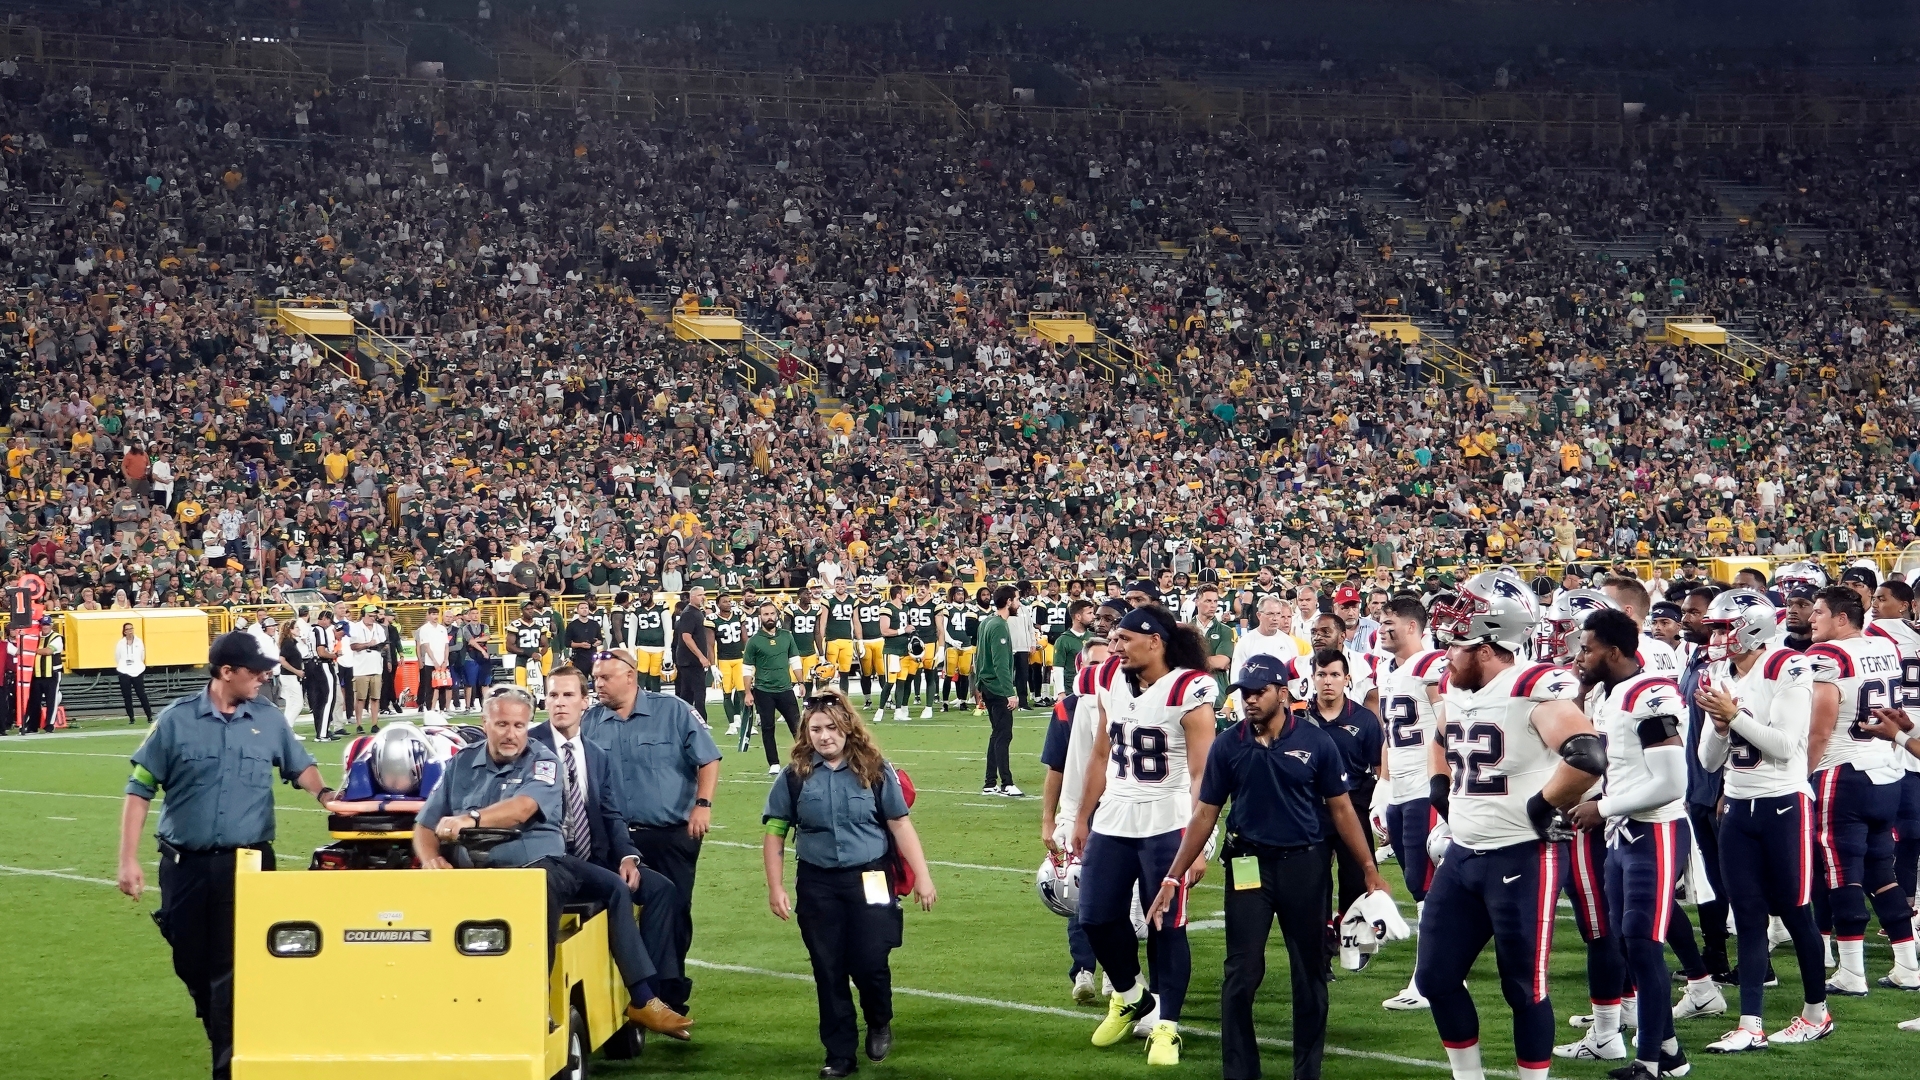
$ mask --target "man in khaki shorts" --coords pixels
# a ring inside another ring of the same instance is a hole
[[[355,733],[363,733],[362,715],[377,727],[387,628],[375,620],[379,607],[371,604],[363,607],[361,619],[349,625],[348,641],[353,677],[348,705]]]

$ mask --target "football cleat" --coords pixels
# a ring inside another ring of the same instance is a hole
[[[1418,992],[1411,979],[1408,986],[1395,996],[1387,999],[1382,1003],[1384,1008],[1393,1011],[1416,1011],[1430,1009],[1430,1004],[1426,998]]]
[[[933,710],[930,706],[926,706],[921,709],[920,719],[924,720],[933,718]]]
[[[1596,1039],[1594,1032],[1590,1032],[1575,1042],[1553,1046],[1554,1057],[1581,1060],[1621,1060],[1628,1055],[1623,1037],[1617,1033],[1603,1042]]]
[[[1852,997],[1864,997],[1869,995],[1869,988],[1864,976],[1844,969],[1837,969],[1828,976],[1826,987],[1828,994]]]
[[[1130,1006],[1118,992],[1109,996],[1109,1009],[1106,1017],[1097,1027],[1092,1036],[1092,1043],[1096,1046],[1109,1046],[1121,1041],[1134,1025],[1151,1013],[1157,1013],[1157,1004],[1153,995],[1143,991],[1142,996]]]
[[[1879,987],[1911,992],[1920,991],[1920,972],[1913,969],[1904,969],[1897,966],[1889,974],[1877,980]]]
[[[1154,1027],[1160,1020],[1160,1012],[1157,998],[1155,998],[1149,1013],[1136,1022],[1133,1028],[1133,1036],[1138,1039],[1148,1039]],[[1150,992],[1147,997],[1154,997]]]
[[[1907,1031],[1920,1032],[1920,1018],[1914,1018],[1916,1019],[1900,1022],[1896,1025],[1899,1029]]]
[[[1673,1007],[1673,1017],[1676,1021],[1705,1016],[1714,1016],[1726,1014],[1728,1007],[1724,994],[1708,980],[1705,985],[1710,988],[1706,998],[1697,998],[1691,987],[1682,997],[1681,1002]]]
[[[1771,1043],[1797,1044],[1821,1040],[1832,1034],[1835,1025],[1830,1013],[1819,1024],[1808,1021],[1802,1016],[1796,1015],[1786,1028],[1769,1037]]]
[[[1718,1040],[1709,1044],[1706,1049],[1709,1053],[1720,1054],[1729,1054],[1749,1051],[1764,1050],[1768,1047],[1768,1039],[1763,1031],[1739,1027],[1728,1032]]]
[[[1609,1071],[1607,1075],[1612,1080],[1656,1080],[1656,1075],[1642,1062],[1635,1060],[1626,1066]]]
[[[1025,793],[1015,785],[1009,784],[1003,786],[1000,790],[1000,794],[1004,796],[1016,798],[1025,797]]]
[[[1149,1036],[1147,1062],[1149,1066],[1169,1066],[1178,1065],[1180,1060],[1181,1039],[1173,1022],[1158,1022],[1153,1028]]]

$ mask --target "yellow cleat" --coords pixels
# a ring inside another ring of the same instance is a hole
[[[1182,1041],[1173,1022],[1163,1021],[1155,1025],[1149,1037],[1147,1061],[1149,1066],[1173,1066],[1180,1064],[1180,1050]]]
[[[1103,1047],[1113,1045],[1127,1036],[1138,1021],[1153,1009],[1154,999],[1151,993],[1143,992],[1138,1000],[1130,1006],[1119,992],[1110,995],[1108,1013],[1091,1037],[1093,1045]]]

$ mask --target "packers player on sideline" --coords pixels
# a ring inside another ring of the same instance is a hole
[[[531,603],[522,604],[520,615],[507,625],[506,644],[514,667],[516,684],[526,687],[537,703],[544,703],[544,675],[543,662],[547,647],[548,621],[537,616]]]
[[[724,712],[728,722],[727,735],[738,735],[746,702],[743,658],[746,638],[753,632],[753,619],[744,608],[736,607],[731,596],[724,593],[718,597],[714,623],[716,665]]]
[[[843,696],[849,694],[849,682],[858,660],[856,649],[858,626],[858,603],[849,592],[846,577],[842,575],[834,580],[831,593],[827,599],[824,635],[824,652],[826,663],[832,666],[839,678],[839,687]]]
[[[636,599],[628,615],[628,623],[632,631],[631,643],[634,648],[637,663],[636,672],[641,688],[657,692],[661,690],[666,636],[666,614],[663,608],[654,598],[652,586],[643,584],[638,587]]]
[[[943,712],[951,708],[956,692],[962,707],[970,700],[970,683],[974,650],[980,618],[977,610],[969,603],[965,587],[957,584],[948,589],[948,601],[941,624],[941,636],[945,659],[940,695],[940,707]]]
[[[907,624],[904,604],[905,586],[895,584],[888,587],[887,602],[880,606],[878,635],[883,643],[883,678],[879,704],[874,718],[877,723],[884,719],[890,695],[896,699],[895,721],[908,720],[905,702],[908,690],[904,680],[908,657],[908,642],[913,633]]]
[[[929,579],[921,578],[916,581],[914,598],[904,607],[905,622],[910,632],[909,641],[917,639],[920,644],[917,649],[910,644],[901,665],[904,683],[911,695],[922,702],[921,719],[931,719],[938,686],[939,669],[944,650],[942,604],[933,596]],[[896,719],[908,719],[903,715],[898,715],[898,710],[906,705],[908,699],[896,693]]]
[[[826,611],[817,603],[818,579],[810,579],[786,614],[787,627],[803,654],[792,662],[794,683],[807,686],[806,696],[811,697],[815,691],[814,674],[824,650]]]
[[[862,685],[866,708],[873,705],[873,681],[880,678],[883,707],[886,696],[886,671],[881,617],[886,607],[885,602],[875,594],[873,581],[869,578],[861,578],[857,584],[856,609],[856,625]]]

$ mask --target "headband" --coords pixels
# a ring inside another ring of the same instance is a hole
[[[1122,617],[1117,626],[1118,629],[1157,636],[1165,640],[1169,639],[1170,627],[1163,626],[1160,620],[1143,608],[1134,608]]]

